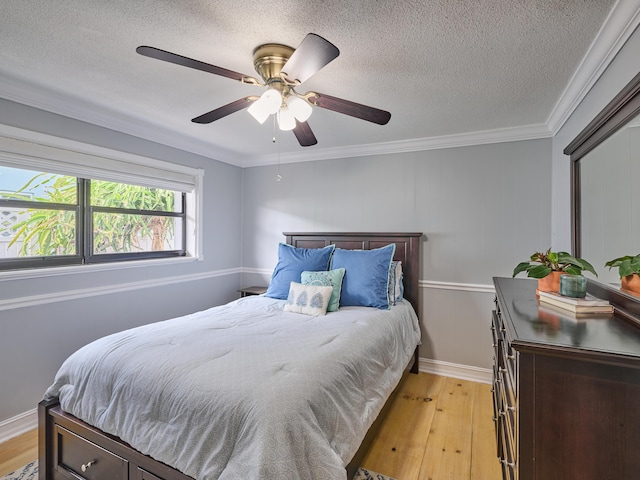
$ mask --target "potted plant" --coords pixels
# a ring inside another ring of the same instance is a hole
[[[618,267],[619,276],[621,280],[621,288],[634,293],[640,295],[640,254],[633,256],[628,255],[611,260],[604,264],[610,268]]]
[[[593,273],[597,278],[597,274],[594,268],[590,263],[583,259],[575,257],[566,252],[553,252],[549,249],[545,252],[536,252],[530,256],[529,261],[519,263],[514,270],[513,277],[522,272],[527,272],[527,276],[538,279],[538,290],[542,291],[559,292],[560,276],[564,274],[581,275],[584,270]]]

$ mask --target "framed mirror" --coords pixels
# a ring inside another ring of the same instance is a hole
[[[584,258],[594,265],[599,275],[597,281],[589,280],[589,291],[600,297],[608,299],[625,314],[640,318],[640,297],[629,294],[621,290],[617,268],[610,269],[604,266],[607,261],[626,255],[636,255],[640,253],[640,145],[640,72],[587,126],[565,149],[564,153],[570,156],[572,163],[572,245],[573,255]]]

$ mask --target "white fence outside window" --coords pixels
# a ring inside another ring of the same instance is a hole
[[[0,258],[15,258],[18,256],[18,252],[22,246],[22,241],[18,241],[9,247],[15,236],[15,231],[13,227],[20,222],[27,218],[28,214],[26,212],[22,213],[16,213],[15,211],[5,210],[0,210]]]

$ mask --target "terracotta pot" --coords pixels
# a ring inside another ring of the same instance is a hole
[[[553,271],[548,275],[538,280],[538,291],[550,292],[554,292],[558,293],[560,286],[560,276],[565,274],[565,272]]]
[[[640,276],[637,274],[631,274],[633,275],[626,276],[621,278],[621,288],[626,291],[630,292],[636,295],[640,295]]]

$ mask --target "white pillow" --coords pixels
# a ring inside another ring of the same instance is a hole
[[[331,286],[305,285],[291,281],[288,297],[284,307],[284,311],[299,313],[316,316],[325,315],[333,289]]]

